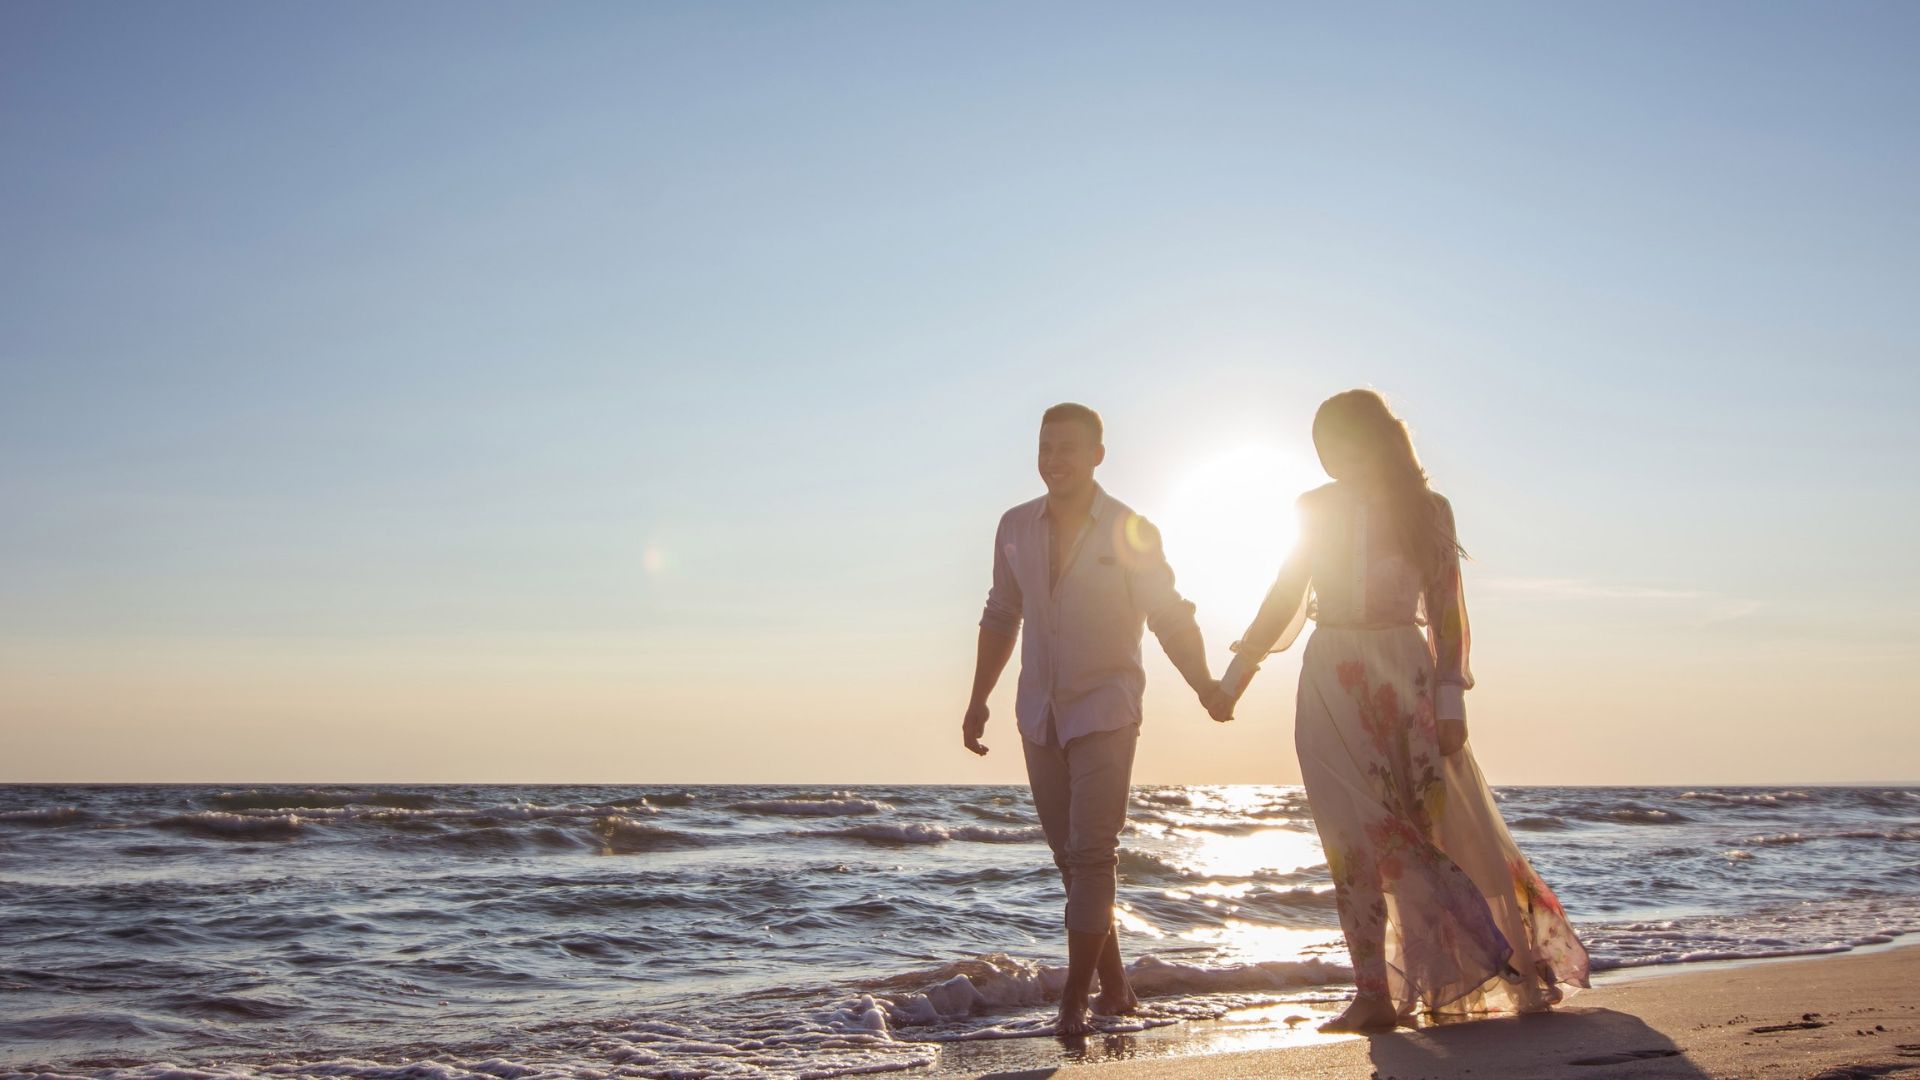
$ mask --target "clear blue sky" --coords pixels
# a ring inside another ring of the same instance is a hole
[[[1918,779],[1920,446],[1910,414],[1920,396],[1920,7],[1905,3],[1664,5],[78,4],[14,1],[0,11],[0,779],[1017,780],[1013,747],[975,763],[955,740],[996,514],[1039,491],[1030,464],[1038,410],[1071,397],[1108,416],[1107,487],[1166,525],[1175,568],[1197,580],[1217,664],[1272,568],[1233,566],[1181,517],[1180,494],[1220,454],[1260,445],[1294,463],[1247,496],[1249,528],[1314,476],[1306,421],[1326,393],[1374,384],[1402,408],[1474,554],[1475,748],[1495,781]],[[1289,668],[1274,664],[1232,730],[1214,730],[1155,659],[1143,779],[1291,780]]]

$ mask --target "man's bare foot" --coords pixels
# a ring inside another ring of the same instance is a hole
[[[1320,1025],[1318,1031],[1329,1033],[1388,1030],[1397,1026],[1399,1019],[1397,1010],[1387,998],[1376,996],[1362,996],[1356,998],[1340,1015]]]
[[[1063,997],[1056,1023],[1056,1034],[1060,1037],[1083,1037],[1093,1030],[1089,1018],[1087,1004],[1084,998]]]
[[[1094,997],[1090,1010],[1096,1015],[1115,1016],[1132,1016],[1138,1014],[1140,1006],[1139,998],[1128,988],[1121,988],[1120,992],[1112,993],[1105,991]]]

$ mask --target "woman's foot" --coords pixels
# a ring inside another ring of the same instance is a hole
[[[1399,1014],[1393,1003],[1384,997],[1367,995],[1358,997],[1338,1016],[1320,1025],[1318,1030],[1329,1033],[1375,1031],[1392,1029],[1399,1023]]]
[[[1539,987],[1532,993],[1525,996],[1516,1011],[1525,1014],[1536,1014],[1548,1012],[1563,1001],[1564,993],[1557,984],[1548,983]]]
[[[1103,991],[1092,1000],[1091,1009],[1094,1014],[1109,1016],[1132,1016],[1138,1014],[1140,1006],[1139,1000],[1128,987],[1120,987],[1117,992]]]

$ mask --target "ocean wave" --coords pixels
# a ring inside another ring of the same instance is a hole
[[[154,1003],[171,1012],[221,1021],[282,1020],[293,1017],[305,1011],[305,1005],[297,1000],[230,993],[198,993],[183,991],[159,997]]]
[[[1742,792],[1690,791],[1679,794],[1678,799],[1700,802],[1716,806],[1753,806],[1776,807],[1784,804],[1808,802],[1815,798],[1810,793],[1792,790],[1773,792]]]
[[[1312,816],[1311,809],[1304,803],[1265,807],[1247,812],[1244,817],[1267,820],[1275,819],[1290,820],[1310,820]]]
[[[1045,842],[1044,832],[1039,827],[1015,828],[1001,828],[981,826],[943,826],[925,823],[876,823],[856,825],[838,829],[802,831],[792,835],[807,837],[827,837],[867,841],[873,843],[897,845],[936,844],[952,841],[987,843]]]
[[[874,982],[863,998],[881,1011],[892,1026],[924,1025],[973,1015],[990,1010],[1038,1006],[1058,1000],[1065,982],[1066,967],[1019,959],[1004,953],[991,953]],[[1150,954],[1139,958],[1126,967],[1134,991],[1144,998],[1208,994],[1269,993],[1350,982],[1351,969],[1317,960],[1261,962],[1212,966],[1188,963]]]
[[[390,791],[375,789],[344,790],[309,788],[289,791],[278,791],[270,789],[252,789],[220,792],[207,800],[215,807],[228,810],[307,810],[334,807],[359,806],[380,806],[396,808],[424,809],[439,801],[433,793],[414,791]]]
[[[1861,802],[1873,808],[1892,810],[1898,812],[1910,812],[1920,806],[1920,790],[1912,789],[1895,789],[1889,790],[1861,789],[1855,792],[1855,797]]]
[[[1872,840],[1896,842],[1907,842],[1920,841],[1920,826],[1883,829],[1848,829],[1812,832],[1793,832],[1754,836],[1747,839],[1747,844],[1767,846],[1789,845],[1829,840]]]
[[[0,824],[27,825],[63,825],[90,818],[91,814],[76,806],[63,806],[0,811]]]
[[[1204,876],[1196,874],[1168,859],[1133,848],[1122,848],[1118,855],[1118,873],[1122,881],[1186,881],[1205,880]]]
[[[1625,804],[1607,810],[1597,816],[1597,820],[1604,820],[1632,824],[1667,825],[1684,823],[1690,820],[1687,816],[1675,811],[1635,804]]]
[[[1533,815],[1516,818],[1507,822],[1509,828],[1531,831],[1558,831],[1572,828],[1571,824],[1564,818],[1544,815]]]
[[[888,804],[872,800],[859,798],[816,798],[796,797],[783,799],[752,800],[730,804],[730,809],[749,813],[796,816],[848,816],[877,814],[891,808]]]
[[[673,848],[700,847],[712,843],[711,838],[689,832],[656,826],[620,816],[605,816],[594,822],[594,832],[599,838],[605,853],[630,854]]]
[[[1274,831],[1299,830],[1298,826],[1281,825],[1272,818],[1259,820],[1199,818],[1191,815],[1155,815],[1155,820],[1176,830],[1211,833],[1229,836],[1245,836]]]
[[[968,803],[960,806],[961,810],[970,815],[984,820],[1008,823],[1031,823],[1035,816],[1029,812],[1011,811]]]
[[[439,847],[472,853],[493,853],[532,850],[579,850],[588,846],[587,840],[563,829],[548,825],[514,827],[493,825],[439,832],[427,842]]]
[[[526,803],[512,803],[464,807],[411,808],[361,805],[324,806],[301,809],[296,814],[303,821],[348,824],[364,823],[398,825],[472,824],[486,826],[565,819],[589,820],[613,814],[621,816],[654,815],[659,811],[645,804],[575,804],[549,805]],[[265,818],[284,817],[288,811],[253,808],[222,811],[234,815]]]
[[[1332,888],[1319,889],[1301,887],[1252,889],[1234,898],[1232,902],[1242,909],[1270,910],[1277,914],[1291,916],[1302,910],[1334,911],[1337,905],[1337,897]]]
[[[1740,911],[1707,912],[1666,919],[1583,923],[1580,930],[1598,969],[1825,954],[1889,941],[1920,930],[1920,896],[1880,894],[1822,900],[1809,899]]]
[[[246,814],[209,810],[173,816],[152,823],[156,827],[188,832],[198,836],[231,840],[289,840],[299,836],[306,821],[298,814]]]
[[[1351,968],[1318,960],[1269,961],[1218,966],[1195,965],[1148,955],[1128,966],[1129,976],[1136,993],[1146,996],[1286,991],[1313,986],[1342,984],[1352,980]]]

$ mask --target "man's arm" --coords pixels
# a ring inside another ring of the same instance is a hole
[[[1219,684],[1211,675],[1205,658],[1203,638],[1197,624],[1189,620],[1184,626],[1177,626],[1155,632],[1165,653],[1188,684],[1200,698],[1203,704],[1209,706]]]
[[[1022,593],[1010,560],[1010,548],[1006,538],[1005,519],[996,533],[990,589],[979,626],[975,675],[969,704],[963,719],[963,745],[977,755],[985,755],[989,749],[980,742],[989,714],[986,702],[1011,657],[1022,620]]]
[[[988,754],[988,748],[979,741],[984,732],[989,715],[987,700],[1012,656],[1016,638],[982,626],[978,635],[976,666],[971,697],[963,721],[963,742],[967,749],[978,755]]]
[[[1174,584],[1174,574],[1165,557],[1158,530],[1143,518],[1135,517],[1126,531],[1132,555],[1128,584],[1136,606],[1145,613],[1148,627],[1155,635],[1170,660],[1204,705],[1210,708],[1220,686],[1208,670],[1202,636],[1194,617],[1194,605],[1179,594]]]

